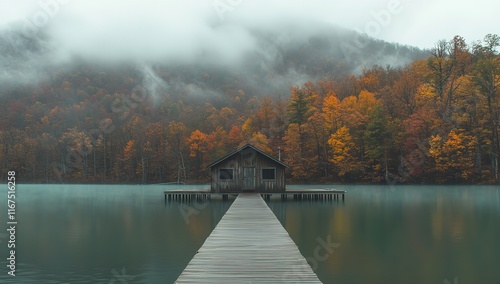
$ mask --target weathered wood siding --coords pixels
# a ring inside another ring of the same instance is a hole
[[[260,192],[270,192],[285,191],[285,167],[279,164],[265,156],[250,148],[247,148],[227,158],[211,168],[211,178],[212,176],[211,188],[213,192],[238,192],[244,190],[244,173],[243,168],[247,167],[255,169],[255,188],[253,190]],[[275,168],[275,180],[262,180],[262,168]],[[233,169],[233,180],[219,180],[219,169]]]
[[[241,191],[241,179],[242,181],[241,175],[242,175],[239,164],[240,165],[238,160],[232,158],[224,161],[211,169],[212,180],[211,184],[211,188],[213,192],[232,192]],[[219,180],[219,170],[225,168],[233,168],[233,180]]]
[[[264,156],[260,155],[257,155],[257,162],[256,169],[257,167],[256,178],[256,190],[259,192],[272,192],[283,191],[285,190],[284,167],[278,164]],[[275,168],[275,180],[266,180],[262,179],[262,168]]]

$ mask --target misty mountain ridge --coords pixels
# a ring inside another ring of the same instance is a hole
[[[382,66],[401,67],[417,59],[427,58],[428,51],[378,40],[328,23],[316,23],[313,28],[297,28],[297,24],[268,30],[256,28],[246,30],[246,38],[250,38],[248,46],[235,52],[199,47],[192,58],[159,58],[155,60],[138,58],[122,59],[111,58],[107,61],[84,54],[73,53],[60,46],[53,39],[49,30],[40,31],[36,37],[30,38],[23,35],[22,31],[13,29],[0,32],[0,82],[3,95],[15,92],[18,96],[27,85],[31,89],[39,84],[50,85],[74,80],[83,75],[95,88],[106,88],[108,92],[121,92],[126,89],[130,90],[130,86],[120,86],[120,81],[135,84],[141,83],[156,96],[166,95],[223,98],[225,93],[240,90],[244,91],[247,97],[278,96],[288,96],[291,85],[300,85],[307,81],[315,81],[325,79],[341,79],[376,65]],[[107,81],[118,76],[123,79],[110,86]],[[223,54],[228,52],[228,59]]]

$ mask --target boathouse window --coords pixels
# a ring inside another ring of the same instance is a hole
[[[276,169],[274,168],[263,168],[262,171],[262,179],[265,180],[275,180],[276,178]]]
[[[219,180],[233,180],[234,178],[234,174],[233,176],[234,170],[231,168],[222,168],[220,169],[219,170]]]

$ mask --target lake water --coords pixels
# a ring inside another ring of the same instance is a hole
[[[500,283],[500,189],[490,186],[394,186],[333,186],[348,191],[345,203],[274,201],[268,203],[319,277],[325,283],[434,283],[439,284]],[[0,237],[0,283],[172,283],[178,276],[229,207],[231,202],[214,201],[197,205],[164,204],[162,190],[181,186],[65,185],[17,185],[16,212],[18,224],[16,228],[16,278],[7,275],[6,196],[0,197],[1,226]],[[309,186],[309,188],[325,188],[329,186]],[[205,185],[196,188],[209,188]]]

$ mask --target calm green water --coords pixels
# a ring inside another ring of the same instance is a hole
[[[18,185],[16,198],[17,204],[17,274],[15,278],[7,275],[6,265],[7,251],[6,239],[0,239],[0,283],[172,283],[178,276],[230,206],[230,202],[213,202],[196,207],[192,206],[179,208],[179,204],[165,206],[163,196],[166,186],[68,185]],[[5,225],[6,202],[0,203],[2,233]],[[7,200],[3,195],[0,200]]]
[[[290,202],[270,201],[270,206],[324,283],[489,283],[500,283],[500,190],[494,187],[434,187],[334,186],[348,191],[346,203]],[[6,192],[1,190],[0,205],[0,283],[173,283],[231,204],[218,201],[196,206],[164,205],[162,192],[167,186],[25,185],[17,185],[17,277],[7,276],[6,259],[8,252],[5,236],[6,218]]]
[[[497,187],[437,186],[333,186],[338,189],[346,189],[348,193],[345,204],[332,204],[304,202],[270,202],[269,204],[320,278],[325,283],[431,283],[442,284],[491,283],[500,284],[500,192]],[[331,245],[328,250],[321,246],[321,240],[326,244],[329,237]]]

